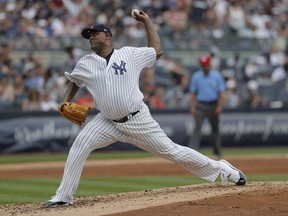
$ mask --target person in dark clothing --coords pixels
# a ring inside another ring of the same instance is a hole
[[[201,57],[199,62],[201,69],[195,72],[192,77],[190,85],[191,99],[191,104],[190,111],[193,116],[195,121],[195,125],[193,133],[190,138],[188,146],[194,149],[198,149],[200,145],[200,141],[201,131],[204,119],[207,117],[211,126],[212,134],[212,138],[213,154],[217,157],[221,157],[222,153],[221,148],[221,138],[219,128],[219,117],[222,112],[222,108],[224,103],[224,93],[225,89],[224,80],[220,72],[212,69],[211,66],[211,56],[207,55]]]

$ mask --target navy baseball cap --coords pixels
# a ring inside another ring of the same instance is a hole
[[[112,38],[112,33],[110,29],[111,28],[109,28],[103,24],[95,24],[93,25],[89,28],[87,28],[83,29],[82,34],[81,32],[82,36],[86,39],[89,39],[91,33],[94,32],[103,32],[108,33]]]

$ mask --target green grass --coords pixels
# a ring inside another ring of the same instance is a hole
[[[112,194],[119,193],[154,189],[179,186],[206,182],[196,177],[190,176],[172,176],[164,177],[145,176],[141,177],[113,177],[81,178],[78,190],[74,197],[87,197],[91,196]],[[18,179],[6,180],[0,179],[0,205],[24,202],[41,202],[50,198],[55,192],[60,182],[60,179]]]
[[[123,193],[123,192],[147,190],[159,188],[181,186],[195,184],[207,183],[207,181],[202,180],[197,177],[191,176],[170,176],[160,177],[144,176],[142,177],[111,177],[81,178],[78,190],[75,195],[75,197],[84,197],[108,194]],[[0,179],[0,205],[25,202],[41,202],[50,198],[55,192],[61,180],[60,178],[55,179],[51,178],[49,179]],[[32,154],[26,155],[22,154],[12,155],[2,155],[0,158],[0,164],[34,162],[65,161],[68,153],[63,153],[61,154]],[[273,148],[226,148],[223,153],[225,156],[242,155],[287,155],[288,151],[288,147],[277,147]],[[156,157],[151,154],[143,151],[119,152],[110,152],[101,151],[90,154],[89,160],[127,159],[128,158],[139,158]],[[258,181],[288,181],[288,174],[284,175],[249,175],[248,178],[249,182]],[[200,152],[209,156],[211,153],[211,149],[200,149]]]
[[[278,147],[272,146],[274,147],[264,147],[262,148],[258,147],[240,148],[224,148],[223,151],[223,155],[226,156],[239,156],[244,155],[242,156],[257,155],[281,155],[283,156],[288,154],[288,147]],[[210,155],[212,150],[207,148],[205,149],[200,149],[200,152],[204,154],[209,156]]]
[[[135,191],[139,191],[170,187],[183,186],[187,185],[207,183],[208,182],[194,176],[167,176],[163,177],[147,176],[141,177],[113,177],[81,178],[78,190],[75,195],[75,198],[80,197],[85,197],[121,193]],[[42,202],[50,198],[55,192],[60,182],[60,179],[18,179],[6,180],[0,179],[0,205],[27,202]],[[288,181],[288,175],[253,175],[249,176],[249,182],[266,181]]]
[[[65,161],[68,153],[45,153],[41,154],[27,154],[5,155],[1,155],[0,160],[0,164],[14,163],[35,162],[40,162],[61,161]],[[267,147],[265,148],[225,148],[223,151],[223,155],[227,156],[256,155],[288,155],[288,147]],[[140,150],[138,151],[124,151],[126,152],[120,151],[113,152],[107,151],[97,151],[90,154],[88,160],[99,160],[120,159],[135,158],[139,158],[156,157],[148,152]],[[211,154],[211,149],[200,149],[200,152],[208,156],[212,155]]]
[[[30,154],[8,155],[2,155],[0,158],[0,164],[14,163],[35,162],[42,162],[61,161],[65,161],[68,153],[45,153],[41,154]],[[139,158],[154,157],[151,153],[143,151],[130,151],[124,152],[120,151],[114,152],[106,152],[98,151],[100,152],[95,152],[91,153],[88,159],[89,160],[101,160],[120,159]]]

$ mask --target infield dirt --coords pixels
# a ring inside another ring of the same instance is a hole
[[[111,216],[187,216],[200,215],[259,216],[284,216],[288,215],[288,182],[249,182],[246,186],[236,186],[232,183],[224,186],[217,183],[210,183],[199,185],[195,185],[125,193],[112,195],[98,196],[90,198],[81,198],[75,199],[74,206],[50,209],[42,209],[42,203],[29,203],[0,206],[0,215],[7,216],[53,216],[57,215],[82,216],[98,216],[102,215]],[[133,176],[154,175],[158,176],[181,175],[190,175],[187,171],[177,165],[165,160],[157,158],[148,159],[101,161],[87,161],[83,174],[83,176]],[[246,173],[249,179],[249,174],[279,174],[288,173],[288,157],[232,157],[227,159]],[[36,163],[23,165],[0,165],[0,178],[20,178],[24,176],[28,178],[33,177],[62,177],[64,163]]]

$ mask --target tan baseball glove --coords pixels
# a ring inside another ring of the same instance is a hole
[[[64,102],[60,104],[59,103],[58,110],[62,117],[76,124],[81,126],[85,121],[89,110],[90,110],[90,107],[86,105],[81,105],[76,103],[70,102]]]

